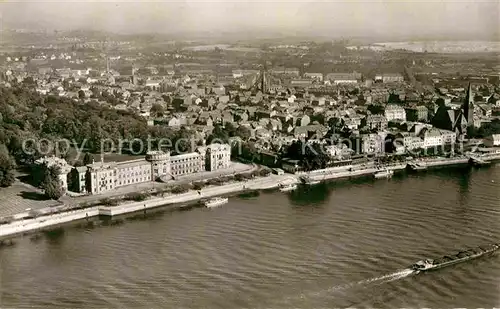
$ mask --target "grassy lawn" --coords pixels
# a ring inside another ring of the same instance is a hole
[[[56,201],[46,199],[41,193],[28,186],[23,185],[22,183],[16,182],[10,187],[0,189],[0,216],[7,216],[22,212],[27,208],[36,209],[60,205],[60,203]]]

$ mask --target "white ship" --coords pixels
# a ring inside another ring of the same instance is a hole
[[[388,170],[385,170],[379,171],[374,174],[374,178],[378,179],[385,178],[391,178],[393,176],[394,172],[390,170],[386,169]]]
[[[208,208],[212,208],[221,206],[227,203],[228,203],[228,198],[225,198],[217,197],[212,199],[211,199],[205,202],[205,206]]]
[[[297,185],[295,184],[289,184],[287,185],[281,185],[280,190],[282,192],[286,192],[293,191],[297,189]]]

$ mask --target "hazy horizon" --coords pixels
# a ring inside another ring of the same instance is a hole
[[[127,34],[150,33],[159,33],[170,34],[182,32],[282,32],[290,34],[329,36],[437,36],[456,35],[487,38],[498,41],[500,24],[500,3],[495,1],[381,1],[303,1],[297,2],[275,1],[269,3],[261,1],[187,1],[165,1],[137,2],[124,1],[116,2],[72,1],[61,3],[35,1],[1,2],[0,7],[2,27],[56,30],[96,30]]]

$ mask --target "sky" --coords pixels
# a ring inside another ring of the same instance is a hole
[[[262,1],[209,1],[205,0],[163,1],[115,1],[103,2],[83,0],[75,1],[4,1],[0,2],[1,23],[3,27],[38,28],[64,30],[73,30],[77,29],[110,31],[121,33],[143,33],[214,32],[227,32],[264,31],[339,36],[359,35],[363,36],[386,35],[416,35],[445,34],[487,35],[499,39],[498,34],[500,26],[500,0],[433,0],[421,1],[417,0],[397,1],[392,0],[296,1],[282,1],[278,0]]]

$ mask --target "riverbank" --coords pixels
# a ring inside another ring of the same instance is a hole
[[[308,172],[303,172],[295,174],[306,183],[315,183],[325,181],[340,179],[361,177],[364,176],[373,175],[378,172],[385,170],[396,172],[406,170],[410,164],[416,164],[425,168],[424,169],[444,168],[446,167],[461,166],[469,164],[471,159],[469,156],[458,156],[460,157],[447,158],[441,157],[429,159],[420,159],[390,164],[378,165],[373,162],[365,164],[354,166],[338,167],[330,168]],[[477,157],[489,162],[500,161],[500,154],[491,154],[489,155],[482,155]]]
[[[244,192],[248,190],[261,190],[265,189],[276,188],[283,184],[296,183],[297,179],[293,176],[289,175],[271,175],[266,177],[240,182],[236,182],[218,186],[213,186],[204,188],[198,191],[191,191],[180,194],[167,194],[161,197],[155,197],[139,202],[129,202],[120,204],[116,206],[94,206],[85,208],[64,210],[59,213],[54,213],[54,209],[44,209],[39,211],[40,215],[34,218],[30,218],[28,213],[19,214],[13,217],[13,221],[0,225],[0,239],[11,237],[35,231],[39,231],[56,226],[79,220],[88,220],[91,218],[101,216],[115,216],[133,213],[163,206],[171,208],[178,208],[183,207],[183,204],[195,202],[205,199],[223,195]]]
[[[154,197],[138,202],[127,202],[114,206],[106,206],[102,205],[67,209],[48,208],[40,210],[36,218],[30,217],[30,213],[21,213],[11,217],[12,221],[0,224],[0,240],[32,232],[36,232],[71,222],[82,220],[89,220],[94,217],[104,216],[111,217],[149,210],[154,208],[165,207],[172,209],[178,209],[187,207],[195,202],[213,197],[250,191],[256,191],[277,188],[282,185],[297,184],[306,179],[306,184],[338,179],[360,177],[373,174],[381,170],[404,171],[409,163],[425,164],[426,168],[437,168],[468,164],[471,158],[465,157],[458,158],[441,158],[408,162],[408,164],[398,163],[383,166],[372,163],[346,167],[339,167],[294,174],[272,175],[239,182],[234,182],[218,186],[209,186],[197,191],[192,190],[181,194],[166,194],[162,196]],[[488,161],[500,160],[500,155],[486,157]]]

